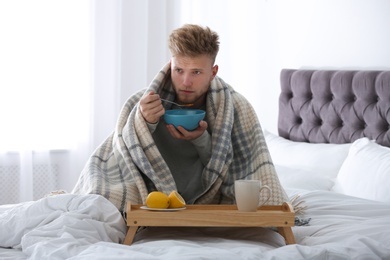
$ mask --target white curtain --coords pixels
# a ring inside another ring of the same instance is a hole
[[[92,101],[91,96],[91,2],[87,0],[53,0],[5,0],[0,2],[0,120],[0,204],[11,203],[38,199],[52,191],[59,189],[71,189],[83,163],[79,159],[85,161],[91,151],[90,130],[91,119],[90,118]]]

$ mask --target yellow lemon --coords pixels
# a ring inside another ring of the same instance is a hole
[[[185,206],[186,204],[185,200],[182,197],[177,191],[172,191],[169,196],[170,203],[169,208],[181,208]]]
[[[146,206],[150,208],[158,208],[165,209],[169,207],[170,201],[168,195],[165,194],[165,193],[158,191],[154,191],[150,193],[149,193],[146,199]]]

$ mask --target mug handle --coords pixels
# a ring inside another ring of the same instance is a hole
[[[268,202],[271,196],[272,192],[272,190],[268,187],[270,186],[264,185],[259,189],[259,193],[260,192],[264,189],[267,189],[268,191],[268,197],[263,203],[258,206],[259,207],[263,206],[264,204]]]

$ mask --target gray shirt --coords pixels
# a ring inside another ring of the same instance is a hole
[[[211,156],[211,137],[207,130],[201,136],[194,140],[190,141],[177,139],[171,136],[166,127],[166,123],[162,117],[159,122],[155,124],[148,124],[149,129],[151,132],[154,140],[161,154],[168,166],[174,178],[178,191],[188,204],[193,204],[196,198],[204,192],[204,188],[202,184],[202,175],[203,169],[207,164]]]

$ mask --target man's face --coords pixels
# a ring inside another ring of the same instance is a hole
[[[171,76],[174,89],[176,93],[176,101],[179,103],[183,103],[187,104],[192,103],[194,107],[198,107],[204,104],[207,92],[211,82],[214,78],[218,71],[218,65],[213,66],[212,60],[207,54],[195,57],[179,56],[173,56],[171,59]]]

